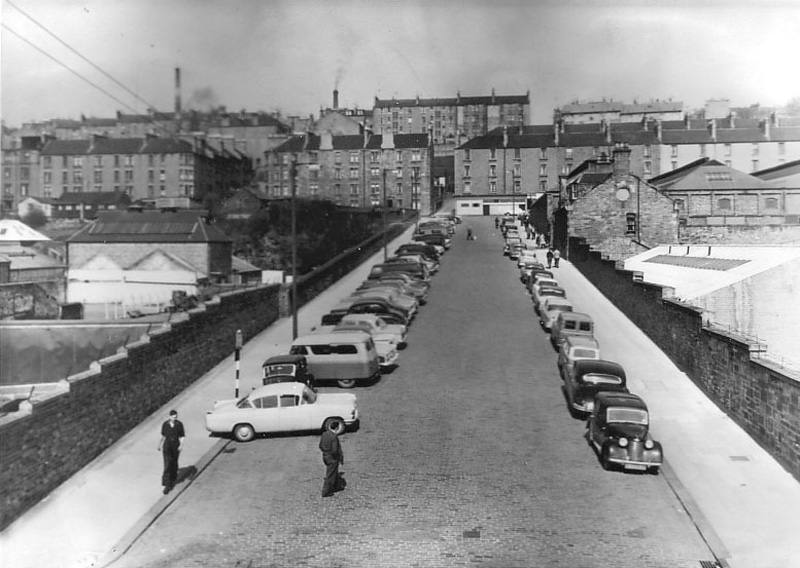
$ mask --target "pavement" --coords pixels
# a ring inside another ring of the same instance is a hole
[[[606,358],[620,361],[629,373],[631,391],[643,396],[650,406],[655,435],[664,445],[667,462],[662,471],[722,566],[729,568],[800,568],[800,484],[713,403],[664,355],[651,355],[659,350],[596,290],[569,262],[563,259],[556,275],[577,305],[591,305],[597,324],[597,336]],[[0,534],[0,564],[5,568],[78,568],[111,566],[230,442],[207,436],[203,416],[215,400],[234,397],[235,370],[233,354],[100,455]],[[292,338],[292,319],[282,318],[242,347],[240,366],[240,393],[260,385],[260,365],[268,356],[287,352]],[[171,493],[163,496],[160,484],[162,461],[158,451],[160,426],[174,407],[188,432],[181,458],[181,481]],[[381,260],[383,250],[298,311],[298,332],[303,335],[319,324],[319,318],[366,277],[371,265]],[[389,251],[410,240],[411,229],[389,244]]]

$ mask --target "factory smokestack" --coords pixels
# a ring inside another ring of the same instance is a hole
[[[181,101],[180,68],[175,68],[175,113],[176,117],[180,117],[181,111]]]
[[[333,108],[334,110],[338,109],[338,99],[339,93],[337,88],[336,87],[333,91]]]

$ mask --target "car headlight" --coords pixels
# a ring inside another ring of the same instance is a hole
[[[649,439],[647,439],[644,444],[644,447],[649,450],[654,448],[654,444],[653,440]]]
[[[621,447],[627,447],[628,443],[629,443],[628,439],[624,437],[621,437],[618,442],[618,445]]]

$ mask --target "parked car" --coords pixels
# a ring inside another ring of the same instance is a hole
[[[386,322],[392,324],[400,324],[408,326],[411,320],[403,313],[392,307],[387,302],[374,298],[365,298],[353,303],[348,310],[347,314],[363,314],[365,313],[378,315]]]
[[[555,277],[552,271],[551,271],[543,267],[541,268],[533,268],[528,276],[527,281],[524,283],[529,293],[531,292],[533,286],[539,278],[547,278],[554,279]]]
[[[420,263],[424,264],[427,267],[429,274],[433,275],[439,270],[439,263],[428,259],[425,255],[418,253],[406,253],[404,254],[398,255],[385,259],[383,263],[397,263],[401,262]]]
[[[518,237],[510,237],[506,239],[503,251],[503,255],[509,255],[512,245],[518,244],[522,244],[522,240]]]
[[[520,270],[520,281],[524,284],[526,284],[530,276],[535,269],[543,269],[544,267],[541,263],[534,259],[526,261],[522,266],[519,266]]]
[[[357,424],[359,417],[355,394],[347,393],[317,394],[305,384],[293,382],[284,382],[256,388],[243,398],[215,402],[213,409],[206,414],[206,430],[216,434],[231,434],[238,442],[247,442],[259,434],[300,431],[329,430],[337,434],[343,433],[347,427]]]
[[[383,278],[375,280],[366,280],[359,285],[357,291],[373,288],[381,288],[388,287],[394,289],[398,292],[414,298],[421,306],[427,303],[427,288],[412,286],[401,280],[388,278]]]
[[[571,302],[565,298],[553,296],[545,299],[542,303],[540,310],[540,323],[546,332],[551,332],[553,326],[559,315],[565,312],[570,312],[574,309]]]
[[[584,359],[576,361],[569,374],[561,372],[564,383],[564,389],[570,411],[573,416],[582,417],[592,412],[594,408],[596,395],[600,392],[628,392],[626,382],[626,375],[622,366],[617,363],[605,360],[595,359]]]
[[[603,468],[607,470],[617,467],[627,470],[637,470],[657,473],[663,462],[663,452],[661,444],[653,439],[649,432],[649,413],[646,403],[638,396],[630,393],[614,392],[599,392],[595,398],[595,404],[588,420],[587,438],[598,454]]]
[[[420,263],[382,263],[373,265],[367,279],[378,279],[387,274],[394,273],[404,273],[423,282],[430,283],[430,276],[426,266]]]
[[[572,336],[565,339],[560,348],[558,356],[557,363],[562,379],[572,374],[574,365],[578,360],[589,359],[595,360],[600,359],[600,350],[598,342],[593,338],[577,336]]]
[[[516,243],[511,246],[509,250],[509,255],[508,253],[509,258],[513,260],[517,260],[520,255],[522,250],[527,249],[527,244],[520,242],[521,243]]]
[[[430,287],[430,283],[418,279],[403,272],[392,272],[383,275],[374,280],[381,282],[388,281],[388,282],[395,281],[399,281],[406,285],[409,289],[413,290],[415,294],[418,292],[427,292]],[[369,279],[366,281],[374,281]]]
[[[416,234],[412,237],[414,242],[415,241],[442,247],[445,250],[450,248],[451,244],[451,239],[447,235],[441,234]]]
[[[312,329],[312,333],[340,333],[363,332],[368,333],[373,339],[379,362],[382,372],[395,367],[399,356],[394,336],[377,336],[373,333],[374,329],[368,322],[351,321],[347,321],[345,317],[340,322],[333,326],[322,326]]]
[[[536,289],[535,293],[531,294],[532,299],[535,311],[540,314],[541,309],[541,305],[544,300],[549,297],[555,297],[566,298],[566,292],[563,288],[557,287],[542,286]]]
[[[270,357],[262,363],[262,385],[274,384],[282,382],[297,382],[305,384],[313,389],[314,387],[314,377],[308,370],[308,365],[305,357],[300,355],[284,354]]]
[[[374,329],[372,336],[377,341],[383,340],[384,337],[391,338],[391,341],[401,349],[407,345],[407,326],[400,324],[389,324],[378,315],[366,314],[348,314],[343,317],[341,321],[368,322]]]
[[[558,281],[555,279],[544,276],[540,274],[536,275],[539,276],[533,280],[530,291],[531,295],[537,294],[539,289],[543,287],[557,288],[560,287]]]
[[[558,349],[565,338],[571,335],[579,335],[589,337],[594,337],[594,322],[588,314],[572,311],[568,313],[562,313],[557,317],[552,326],[550,339],[555,349]]]
[[[525,249],[520,252],[520,256],[518,260],[518,267],[521,268],[525,265],[526,262],[538,262],[536,250]]]
[[[424,254],[430,261],[439,262],[441,257],[439,252],[433,245],[429,245],[422,243],[416,243],[413,242],[400,245],[395,251],[395,255],[400,255],[409,253],[416,254]]]
[[[289,353],[306,356],[310,372],[314,375],[316,381],[336,381],[341,388],[352,388],[358,382],[372,382],[380,377],[379,360],[374,342],[369,334],[360,331],[345,333],[310,334],[297,337],[292,343]]]

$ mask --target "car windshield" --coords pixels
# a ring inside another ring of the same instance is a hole
[[[648,423],[648,415],[647,411],[641,409],[618,407],[609,407],[607,411],[607,423],[629,423],[647,425]]]
[[[588,373],[583,375],[582,379],[584,383],[618,385],[622,383],[622,379],[619,376],[597,373]]]
[[[572,311],[572,306],[563,304],[556,304],[554,305],[549,305],[548,307],[548,311],[560,311],[567,312]]]
[[[295,366],[291,364],[277,364],[275,365],[269,365],[264,368],[264,375],[267,377],[278,375],[284,375],[293,376],[295,373]]]
[[[573,352],[573,358],[585,358],[596,359],[598,355],[597,351],[592,349],[576,348]]]

